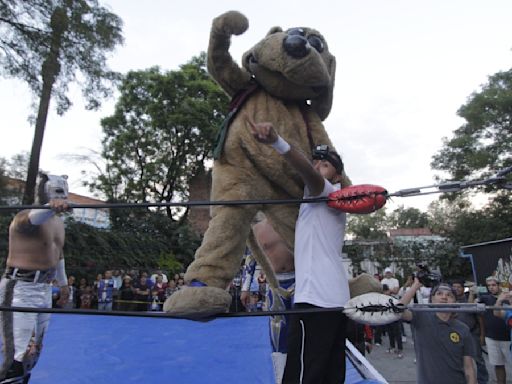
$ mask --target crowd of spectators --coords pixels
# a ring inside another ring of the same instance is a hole
[[[106,311],[116,310],[121,311],[161,311],[165,300],[184,286],[184,273],[177,273],[170,278],[161,270],[156,270],[150,275],[147,271],[127,270],[108,270],[103,273],[98,274],[94,280],[90,281],[84,277],[79,278],[78,282],[74,275],[68,274],[68,284],[70,291],[69,301],[65,304],[63,308],[95,309]],[[59,298],[59,291],[56,287],[53,292],[53,306],[58,307],[57,302]]]

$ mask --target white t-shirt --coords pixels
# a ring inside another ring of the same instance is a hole
[[[386,284],[390,290],[393,290],[395,288],[399,288],[399,282],[396,278],[390,277],[392,278],[384,278],[380,281],[382,285]]]
[[[300,209],[299,216],[296,224],[295,237],[295,269],[296,281],[294,302],[299,303],[308,303],[319,307],[330,308],[343,306],[349,299],[348,276],[342,261],[341,253],[345,234],[346,213],[329,207],[324,203],[302,203]],[[324,191],[317,197],[324,197],[341,188],[339,184],[333,185],[325,179]],[[306,187],[304,197],[310,197]]]

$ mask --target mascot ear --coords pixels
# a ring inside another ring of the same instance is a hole
[[[330,78],[331,80],[326,92],[325,92],[317,98],[311,100],[311,105],[318,115],[322,121],[326,119],[330,112],[332,106],[334,85],[335,81],[336,61],[335,56],[330,56],[329,68]]]
[[[277,26],[273,26],[275,27],[272,27],[269,31],[266,36],[272,35],[272,34],[276,33],[281,32],[283,31],[281,27]]]
[[[40,171],[39,170],[38,175],[42,182],[45,182],[49,180],[47,173],[43,172],[44,171]]]

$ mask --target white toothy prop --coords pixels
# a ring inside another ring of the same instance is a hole
[[[390,296],[378,293],[368,293],[354,297],[345,304],[344,313],[351,319],[359,323],[374,325],[382,325],[391,323],[400,319],[405,307],[398,299]]]

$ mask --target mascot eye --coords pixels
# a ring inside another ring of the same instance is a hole
[[[246,61],[249,64],[257,64],[258,62],[252,53],[247,56]]]
[[[322,39],[317,36],[313,35],[308,37],[308,41],[312,47],[314,47],[317,51],[321,53],[324,49],[324,45]]]
[[[304,36],[305,34],[304,30],[301,28],[292,28],[294,29],[290,29],[287,33],[289,35],[297,35]]]

